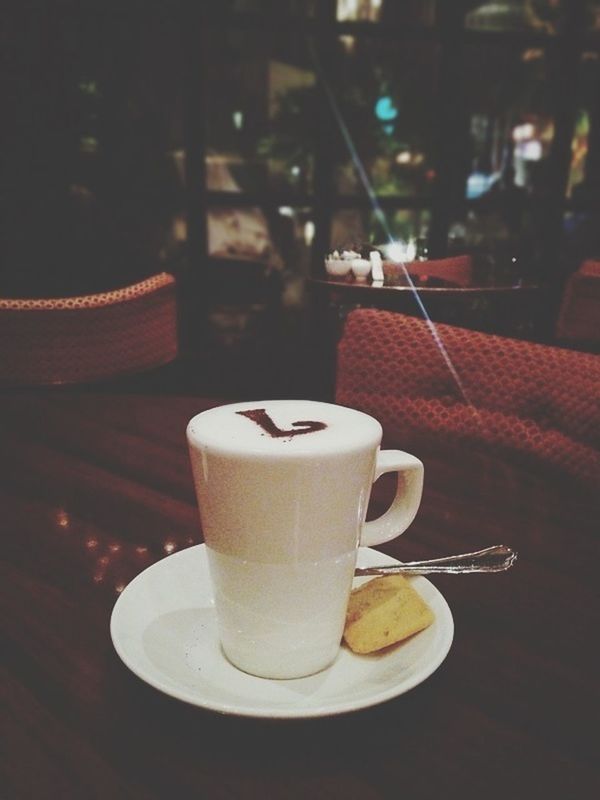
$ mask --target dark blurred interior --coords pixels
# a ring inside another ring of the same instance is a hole
[[[360,242],[392,246],[403,261],[471,254],[476,285],[514,289],[498,308],[492,295],[463,299],[435,297],[433,319],[545,343],[558,343],[556,322],[568,279],[587,261],[600,260],[600,3],[596,0],[456,0],[317,0],[97,1],[60,0],[33,2],[5,0],[0,15],[2,104],[1,261],[0,298],[53,298],[111,291],[164,271],[177,279],[181,355],[177,363],[155,378],[154,389],[236,396],[320,394],[313,363],[332,328],[314,308],[320,304],[337,321],[354,301],[323,299],[314,283],[324,277],[323,258],[332,248]],[[567,344],[593,350],[594,341]],[[362,168],[372,196],[359,177]]]

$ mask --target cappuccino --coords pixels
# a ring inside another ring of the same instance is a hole
[[[206,544],[223,651],[234,665],[252,674],[273,678],[300,677],[323,669],[333,661],[339,649],[359,544],[375,544],[398,535],[410,524],[419,504],[422,482],[422,466],[418,459],[398,451],[379,452],[382,430],[378,421],[361,412],[327,403],[281,400],[226,405],[201,413],[189,422],[187,434],[203,532]],[[373,479],[384,471],[397,471],[403,476],[393,506],[379,521],[364,523]]]
[[[322,452],[332,449],[337,452],[363,446],[366,441],[371,442],[375,436],[381,438],[382,430],[378,422],[368,415],[345,407],[311,401],[278,400],[278,401],[244,403],[221,406],[202,413],[191,421],[188,428],[188,435],[201,439],[208,447],[230,451],[258,451],[266,455],[272,454],[278,457],[291,457],[295,455]]]

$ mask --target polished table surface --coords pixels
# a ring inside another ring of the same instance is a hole
[[[337,308],[350,307],[360,305],[410,313],[414,313],[423,306],[435,320],[466,324],[469,320],[478,323],[474,326],[483,330],[487,324],[490,332],[509,333],[522,319],[536,318],[540,312],[537,307],[547,294],[537,284],[520,280],[474,280],[470,285],[464,286],[435,278],[420,279],[417,275],[411,276],[412,285],[401,276],[396,280],[357,279],[352,275],[340,278],[325,275],[320,277],[309,278],[308,285],[316,300]],[[485,315],[480,313],[485,307]]]
[[[352,276],[338,277],[324,275],[308,279],[311,285],[344,292],[349,296],[355,292],[357,296],[396,295],[410,293],[416,290],[420,294],[434,296],[438,294],[471,296],[497,294],[531,293],[539,291],[539,285],[521,280],[507,281],[475,281],[469,285],[464,286],[436,278],[423,280],[416,276],[411,276],[412,286],[406,280],[401,277],[394,281],[388,279],[378,280],[356,278]]]
[[[482,456],[427,454],[423,508],[408,533],[382,550],[405,560],[463,552],[502,542],[519,550],[518,564],[505,575],[433,576],[455,615],[455,640],[445,662],[425,683],[388,703],[352,714],[314,720],[270,721],[222,716],[172,700],[136,678],[117,657],[109,636],[109,618],[118,593],[141,569],[201,540],[184,434],[188,418],[217,401],[193,398],[89,394],[58,390],[8,394],[0,399],[0,489],[2,513],[3,737],[3,798],[344,798],[533,797],[580,798],[598,796],[597,740],[593,734],[598,690],[597,662],[598,500],[566,482],[549,480]],[[377,482],[370,513],[380,512],[391,487]]]

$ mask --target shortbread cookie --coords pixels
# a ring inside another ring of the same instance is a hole
[[[401,575],[390,575],[376,578],[352,591],[347,612],[344,634],[344,640],[353,651],[361,654],[370,653],[396,643],[428,627],[434,620],[433,612],[411,585],[409,581]]]

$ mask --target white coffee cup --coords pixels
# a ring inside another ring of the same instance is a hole
[[[200,413],[188,423],[187,434],[203,533],[206,543],[221,643],[226,657],[241,670],[266,678],[296,678],[316,673],[333,663],[339,650],[359,545],[370,546],[385,542],[403,533],[416,515],[422,495],[423,465],[416,457],[398,450],[380,451],[382,428],[378,421],[368,415],[346,407],[311,401],[276,400],[225,405]],[[397,492],[390,508],[377,520],[364,522],[373,481],[386,472],[398,472]]]

